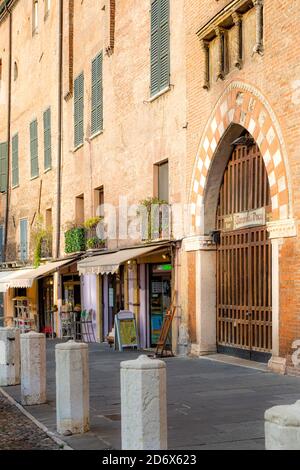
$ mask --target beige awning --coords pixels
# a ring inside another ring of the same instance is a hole
[[[10,282],[15,278],[21,276],[25,276],[32,270],[30,269],[16,269],[18,270],[10,271],[4,271],[0,273],[0,292],[3,293],[7,292],[7,291],[10,287]]]
[[[164,248],[164,245],[156,246],[152,246],[136,248],[121,250],[116,252],[103,254],[93,257],[87,258],[83,260],[78,263],[78,270],[81,275],[88,274],[114,274],[118,269],[121,264],[128,261],[158,250],[160,248]]]
[[[9,279],[9,288],[28,288],[32,287],[34,280],[49,274],[57,270],[61,267],[68,264],[74,262],[74,259],[67,259],[69,260],[64,260],[53,262],[48,263],[39,267],[40,268],[33,269],[23,270],[16,272],[15,276]]]

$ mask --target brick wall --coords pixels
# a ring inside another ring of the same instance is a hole
[[[251,38],[255,38],[255,23],[253,13],[249,12],[248,17],[247,32],[246,52],[242,70],[232,68],[224,80],[214,81],[209,91],[202,89],[203,79],[204,55],[196,33],[203,26],[228,2],[204,0],[200,2],[185,2],[185,17],[189,19],[187,26],[186,45],[187,91],[187,119],[189,123],[187,139],[187,158],[186,175],[187,193],[191,190],[193,170],[200,142],[206,125],[210,118],[213,107],[230,83],[237,81],[252,85],[259,90],[269,103],[280,126],[287,152],[289,181],[292,189],[292,210],[297,222],[299,218],[300,188],[299,183],[300,169],[298,151],[298,144],[300,131],[299,120],[299,74],[300,70],[297,58],[300,51],[300,43],[294,33],[299,29],[300,6],[297,2],[264,0],[264,55],[251,54]],[[280,257],[280,354],[284,357],[290,353],[293,340],[300,338],[300,320],[299,313],[300,291],[299,238],[284,239]]]

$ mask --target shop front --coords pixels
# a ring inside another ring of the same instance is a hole
[[[0,278],[0,290],[4,296],[4,322],[5,326],[14,326],[18,328],[23,332],[33,330],[45,333],[50,336],[54,337],[57,332],[59,323],[57,317],[57,272],[62,267],[74,261],[69,259],[48,263],[35,269],[31,268],[7,272],[5,277]]]
[[[174,271],[172,265],[172,252],[170,244],[164,244],[131,248],[87,258],[78,263],[78,269],[84,278],[88,275],[97,276],[97,286],[98,298],[96,304],[98,305],[97,314],[99,340],[104,341],[113,331],[115,324],[115,315],[121,311],[128,311],[134,313],[138,329],[139,345],[143,348],[155,347],[159,338],[164,318],[171,304],[172,298],[172,275]],[[168,340],[171,345],[171,335]]]

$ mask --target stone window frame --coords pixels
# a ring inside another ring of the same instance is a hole
[[[243,66],[243,18],[246,13],[254,8],[256,9],[256,43],[253,49],[253,54],[263,55],[264,51],[263,36],[263,12],[264,0],[233,0],[230,4],[225,7],[196,33],[201,43],[205,61],[203,83],[203,88],[209,90],[211,85],[210,66],[210,43],[218,37],[218,52],[219,56],[218,61],[217,80],[224,80],[228,72],[227,61],[228,53],[227,34],[230,29],[235,28],[236,54],[234,65],[239,71]]]

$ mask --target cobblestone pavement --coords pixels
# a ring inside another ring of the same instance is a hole
[[[24,415],[0,393],[0,450],[56,450],[60,447],[31,421]]]
[[[299,400],[300,378],[296,377],[276,375],[265,371],[265,368],[255,369],[221,362],[207,358],[178,358],[165,359],[167,367],[168,405],[168,441],[169,449],[176,450],[263,450],[265,446],[264,437],[264,411],[274,405],[291,404]],[[90,450],[121,449],[121,414],[120,379],[120,362],[138,357],[141,353],[129,351],[122,353],[111,350],[107,345],[89,344],[90,388],[90,409],[91,431],[83,435],[64,436],[63,441],[75,450]],[[48,340],[47,345],[47,403],[43,405],[25,407],[25,409],[52,432],[56,433],[56,392],[55,369],[55,346],[59,341]],[[19,403],[21,395],[20,386],[6,388],[5,391]]]

